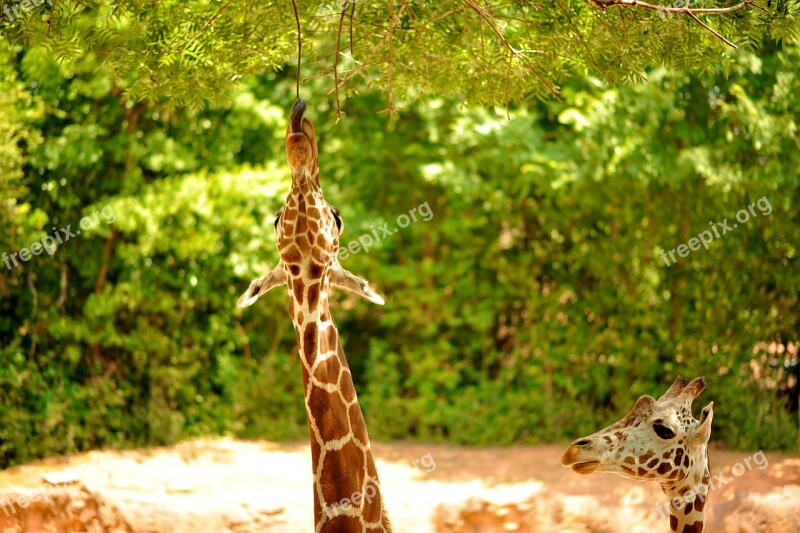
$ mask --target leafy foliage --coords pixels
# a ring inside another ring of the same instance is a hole
[[[304,40],[305,77],[324,77],[331,85],[338,79],[343,93],[372,88],[388,93],[387,109],[392,110],[396,99],[424,94],[455,96],[469,103],[497,105],[554,94],[572,72],[591,73],[609,84],[641,79],[649,66],[666,65],[695,72],[715,70],[722,61],[733,61],[733,51],[701,23],[743,48],[754,49],[765,35],[770,42],[797,42],[800,38],[800,1],[776,0],[767,7],[748,4],[725,13],[697,13],[698,22],[684,14],[622,6],[603,7],[607,1],[559,0],[546,6],[523,1],[483,3],[476,0],[421,0],[388,3],[375,0],[317,0],[297,2]],[[288,1],[197,0],[181,1],[119,0],[112,3],[89,0],[49,1],[24,13],[17,3],[7,2],[13,10],[1,22],[11,43],[46,47],[59,61],[69,61],[92,51],[130,101],[147,100],[165,106],[203,107],[208,98],[222,104],[228,87],[242,79],[272,69],[282,69],[297,51],[294,13]],[[702,8],[728,8],[735,3],[703,1]],[[665,9],[701,2],[665,2]]]

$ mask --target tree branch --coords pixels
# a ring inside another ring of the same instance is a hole
[[[637,0],[589,0],[599,8],[604,11],[609,7],[619,6],[630,7],[636,7],[649,10],[667,13],[679,14],[690,13],[709,13],[716,14],[733,12],[753,4],[753,0],[745,0],[736,5],[722,8],[701,8],[695,9],[687,7],[672,7],[656,5],[651,4]]]
[[[698,18],[696,14],[721,14],[733,12],[744,8],[750,6],[761,8],[753,3],[755,0],[745,0],[733,6],[717,8],[691,8],[686,5],[682,7],[677,7],[656,5],[636,0],[589,0],[603,12],[610,7],[632,7],[669,14],[685,14],[728,46],[735,49],[738,47]]]
[[[737,46],[706,24],[699,19],[695,14],[690,11],[686,13],[687,15],[708,31],[714,35],[730,47],[736,50]]]

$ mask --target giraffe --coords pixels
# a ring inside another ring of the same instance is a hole
[[[698,377],[691,381],[679,376],[668,390],[656,401],[650,396],[641,396],[627,415],[616,423],[591,435],[573,441],[561,457],[561,464],[580,474],[589,474],[595,472],[611,472],[633,479],[658,481],[663,491],[669,498],[670,526],[672,531],[687,533],[701,533],[704,526],[704,512],[711,478],[708,461],[707,444],[710,436],[713,413],[713,401],[702,409],[699,421],[692,416],[691,403],[705,388],[704,377]]]
[[[341,267],[337,255],[343,225],[340,213],[326,202],[319,181],[318,153],[314,125],[305,117],[306,103],[299,98],[292,107],[286,134],[286,154],[292,175],[291,190],[282,209],[278,213],[274,224],[280,258],[276,267],[251,283],[236,304],[240,307],[250,306],[269,290],[286,284],[288,288],[288,307],[298,343],[311,447],[314,496],[314,516],[315,532],[391,532],[391,526],[385,510],[366,426],[340,339],[330,312],[328,294],[329,287],[338,287],[355,293],[378,305],[384,305],[384,300],[371,289],[368,282]]]

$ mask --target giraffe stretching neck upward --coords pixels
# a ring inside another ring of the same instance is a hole
[[[340,339],[329,309],[328,287],[336,286],[356,293],[377,304],[384,304],[383,299],[371,290],[367,282],[345,270],[338,264],[337,253],[343,224],[338,212],[326,202],[320,186],[317,148],[314,127],[305,117],[305,103],[299,99],[292,108],[286,139],[287,158],[292,170],[292,189],[275,222],[281,259],[275,269],[253,282],[239,300],[239,307],[249,306],[270,289],[288,284],[289,310],[298,342],[311,444],[314,491],[314,520],[316,532],[391,532],[391,527],[385,511],[367,430]]]
[[[634,479],[657,480],[670,503],[657,505],[660,513],[666,515],[663,507],[669,507],[670,530],[685,533],[702,533],[704,526],[704,510],[709,491],[710,475],[707,448],[713,416],[713,402],[702,409],[699,421],[692,416],[691,402],[706,388],[703,377],[688,381],[680,376],[658,401],[649,396],[641,396],[630,412],[618,422],[600,431],[572,442],[561,458],[561,464],[580,474],[589,474],[596,471],[616,473]]]

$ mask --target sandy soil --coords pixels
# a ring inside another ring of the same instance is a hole
[[[118,452],[95,452],[71,457],[50,459],[0,473],[0,531],[183,532],[309,532],[312,519],[310,457],[307,445],[223,440],[195,440],[167,448]],[[637,482],[606,474],[580,476],[559,466],[560,446],[477,449],[439,445],[398,443],[374,445],[386,504],[397,533],[520,531],[604,532],[625,531],[629,533],[668,531],[667,521],[655,507],[665,499],[655,483]],[[708,507],[707,531],[754,532],[800,532],[800,457],[767,452],[768,465],[761,469],[751,460],[749,470],[743,464],[750,453],[711,450],[712,474],[722,473],[727,482],[712,493]],[[44,474],[79,478],[76,484],[51,488],[41,482]],[[737,477],[731,467],[741,463],[744,471]]]

